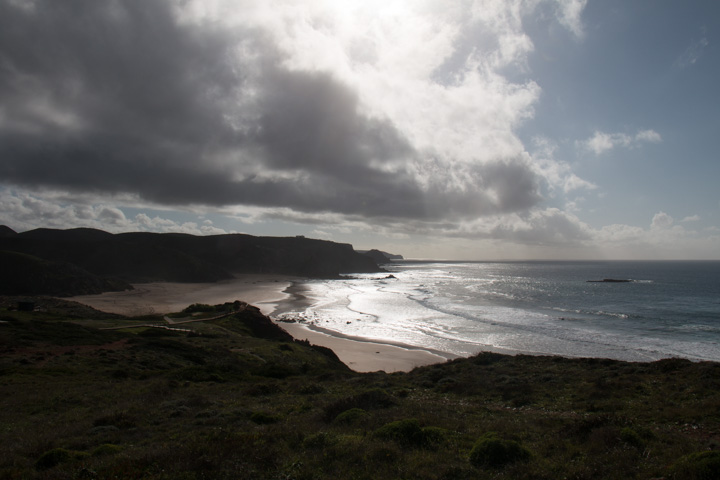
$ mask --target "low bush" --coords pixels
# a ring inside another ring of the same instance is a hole
[[[640,434],[633,429],[629,427],[623,427],[620,432],[620,439],[627,444],[636,447],[641,447],[644,443],[643,439],[641,438]]]
[[[677,480],[714,480],[720,478],[720,451],[704,451],[690,454],[683,457],[673,466],[673,478]]]
[[[325,418],[328,421],[333,421],[340,413],[354,408],[358,408],[366,410],[376,410],[390,407],[398,403],[385,390],[378,388],[374,388],[360,393],[334,402],[324,408]]]
[[[96,418],[93,422],[93,427],[109,426],[113,426],[119,429],[128,429],[136,426],[136,418],[124,411],[120,411],[114,413]]]
[[[336,436],[330,433],[324,432],[319,432],[309,436],[304,439],[303,444],[304,448],[316,448],[321,449],[335,444],[339,441]]]
[[[352,408],[341,413],[334,419],[334,423],[341,424],[354,424],[367,417],[368,413],[364,409],[358,408]]]
[[[122,447],[114,444],[104,444],[99,446],[92,450],[91,455],[95,457],[98,456],[112,455],[118,453],[122,451]]]
[[[279,422],[279,417],[274,415],[263,412],[256,412],[251,414],[250,419],[253,422],[257,424],[271,424]]]
[[[74,459],[80,459],[89,456],[87,452],[69,450],[62,448],[54,448],[42,454],[35,463],[36,468],[39,470],[45,470]]]
[[[443,429],[430,427],[422,428],[418,420],[413,418],[395,421],[386,424],[375,431],[375,436],[379,438],[394,441],[402,446],[421,448],[430,448],[438,445],[443,439]]]
[[[189,306],[184,309],[183,313],[193,314],[191,313],[202,313],[213,312],[217,311],[215,306],[204,304],[200,304],[196,303]]]
[[[530,452],[517,442],[512,440],[502,440],[496,432],[489,432],[476,441],[471,451],[469,460],[471,464],[477,467],[492,467],[497,468],[510,464],[529,460],[531,456]]]

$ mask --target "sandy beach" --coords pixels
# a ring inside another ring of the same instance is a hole
[[[102,311],[132,316],[151,314],[164,314],[180,311],[190,305],[196,303],[215,305],[240,300],[256,306],[266,315],[274,311],[278,303],[289,296],[283,292],[295,279],[287,276],[269,275],[237,275],[235,279],[211,283],[175,283],[159,282],[133,285],[135,290],[120,292],[109,292],[98,295],[75,296],[68,299],[85,304]]]
[[[134,290],[123,292],[110,292],[98,295],[77,296],[68,299],[85,304],[102,311],[133,316],[147,314],[162,314],[180,311],[193,303],[216,304],[240,300],[256,306],[266,315],[270,316],[306,301],[297,284],[302,279],[276,275],[238,275],[235,279],[213,283],[159,283],[136,284]],[[408,371],[419,366],[443,362],[451,357],[420,349],[343,337],[329,332],[313,330],[302,324],[281,322],[280,326],[298,340],[307,340],[311,343],[332,349],[344,363],[354,370],[360,372],[383,371],[387,372]]]
[[[424,350],[401,346],[343,337],[324,332],[313,330],[302,324],[282,322],[281,326],[296,339],[307,340],[312,344],[324,346],[333,350],[344,363],[354,370],[360,372],[384,371],[388,373],[399,371],[409,371],[418,366],[428,365],[447,361],[451,356],[444,356]]]

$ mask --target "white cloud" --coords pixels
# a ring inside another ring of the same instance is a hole
[[[701,217],[698,215],[691,215],[693,216],[688,216],[682,219],[681,222],[685,223],[690,222],[696,222],[701,220]]]
[[[141,212],[130,220],[119,207],[101,202],[89,204],[78,198],[60,202],[55,192],[50,192],[46,195],[14,190],[0,189],[0,223],[19,231],[23,231],[39,228],[54,228],[63,229],[84,227],[100,229],[113,233],[132,231],[169,232],[184,233],[196,235],[206,235],[230,233],[225,230],[215,227],[211,220],[205,220],[200,224],[193,222],[179,222],[157,216],[151,217]]]
[[[599,131],[595,131],[593,136],[587,140],[578,143],[578,145],[598,155],[615,148],[621,147],[626,148],[633,148],[638,146],[642,143],[657,143],[662,141],[661,135],[653,130],[643,130],[634,135],[630,135],[623,133],[606,133]]]
[[[665,229],[669,228],[673,225],[674,219],[665,212],[661,211],[654,215],[651,224],[651,228],[656,229]]]
[[[538,174],[546,181],[552,195],[557,190],[567,193],[577,190],[593,190],[597,188],[597,185],[579,177],[572,171],[572,167],[567,163],[556,159],[556,151],[558,147],[556,143],[544,137],[535,137],[533,140],[532,163]]]
[[[104,224],[107,224],[115,226],[124,227],[127,225],[127,220],[123,212],[119,209],[115,207],[105,206],[100,206],[97,215],[97,219]]]
[[[661,135],[653,130],[644,130],[639,132],[635,136],[635,141],[640,142],[645,142],[658,143],[662,141]]]
[[[709,41],[707,37],[707,32],[704,27],[701,31],[701,38],[694,40],[691,44],[676,60],[674,65],[679,68],[686,68],[695,65],[703,54],[705,49],[709,45]]]
[[[587,0],[557,0],[558,5],[561,13],[559,21],[578,37],[583,37],[584,31],[581,16],[584,9],[587,3]]]
[[[592,190],[598,187],[594,184],[578,177],[578,176],[573,173],[566,177],[563,187],[564,192],[567,193],[575,190],[584,189]]]

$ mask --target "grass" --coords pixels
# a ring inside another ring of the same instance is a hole
[[[310,479],[580,479],[635,478],[697,479],[718,478],[720,465],[720,364],[672,359],[649,363],[629,363],[606,360],[485,354],[413,370],[408,373],[355,373],[324,349],[293,341],[252,308],[211,321],[184,324],[192,333],[137,327],[118,331],[93,329],[93,324],[138,325],[135,319],[114,318],[67,307],[31,313],[0,308],[0,399],[0,478],[57,479],[94,478],[198,479],[205,478]],[[201,306],[202,313],[223,310]]]

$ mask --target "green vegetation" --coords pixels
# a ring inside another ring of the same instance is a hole
[[[138,325],[163,322],[161,317],[139,320],[110,316],[66,302],[36,299],[38,312],[11,311],[13,301],[0,298],[0,478],[57,479],[143,478],[148,479],[250,478],[257,479],[594,479],[617,478],[714,479],[720,477],[720,365],[708,362],[698,363],[675,359],[643,364],[594,359],[498,355],[489,353],[395,374],[351,372],[328,350],[293,340],[252,307],[200,306],[201,317],[234,310],[230,316],[182,325],[193,332],[146,328]],[[128,326],[121,330],[100,330],[93,327]]]
[[[422,428],[418,420],[413,418],[400,420],[388,423],[375,431],[375,436],[382,439],[391,440],[404,447],[425,448],[431,448],[437,446],[443,439],[442,429],[430,427]]]
[[[469,460],[474,466],[481,467],[502,467],[513,463],[526,461],[530,459],[531,455],[529,451],[520,445],[517,441],[500,439],[496,432],[489,432],[481,437],[475,444],[470,453]]]
[[[701,480],[710,480],[720,478],[720,451],[705,451],[690,454],[680,459],[677,463],[674,469],[674,476],[681,478],[687,478]]]
[[[220,314],[227,313],[236,310],[240,309],[241,302],[237,301],[235,302],[227,302],[221,305],[193,304],[185,308],[182,312],[184,314],[209,313]]]

